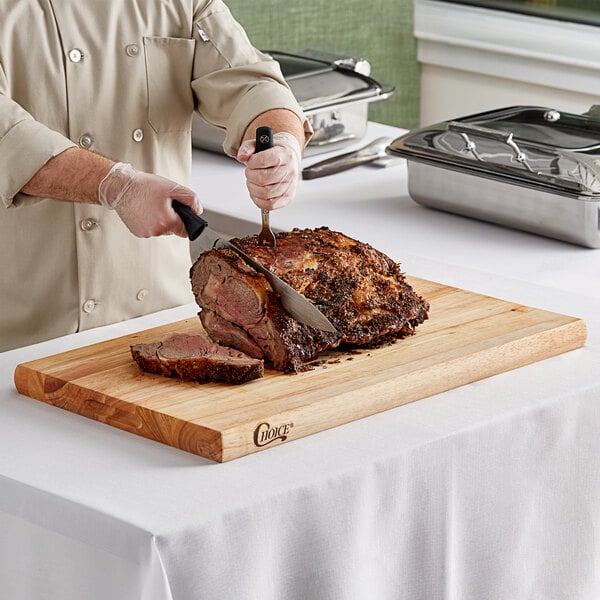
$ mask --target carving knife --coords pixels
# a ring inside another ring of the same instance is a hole
[[[253,259],[229,241],[233,237],[220,235],[211,229],[203,218],[197,215],[186,205],[174,200],[172,204],[174,209],[183,221],[191,241],[197,240],[192,251],[197,256],[191,256],[194,260],[203,252],[215,248],[227,248],[236,252],[246,263],[257,271],[263,274],[272,287],[280,296],[281,303],[285,309],[294,319],[312,327],[328,332],[336,332],[335,328],[322,312],[304,296],[295,290],[260,263]]]

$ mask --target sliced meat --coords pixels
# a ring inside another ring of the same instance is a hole
[[[152,343],[131,345],[131,353],[134,359],[144,371],[170,377],[177,376],[185,380],[210,381],[221,381],[236,384],[240,384],[263,376],[264,368],[264,361],[247,355],[238,350],[220,345],[214,342],[204,333],[185,334],[181,333],[171,333]]]
[[[413,334],[416,327],[428,317],[429,304],[416,293],[406,281],[399,265],[384,254],[368,245],[326,228],[278,233],[276,250],[259,244],[256,236],[231,240],[239,248],[265,266],[319,307],[337,329],[337,334],[325,333],[297,322],[286,313],[266,279],[246,264],[233,250],[212,250],[201,255],[191,269],[192,287],[204,322],[210,323],[206,328],[213,339],[243,349],[258,347],[269,365],[287,372],[299,371],[322,350],[339,346],[372,347]]]
[[[263,358],[264,354],[262,350],[246,331],[237,325],[231,322],[226,320],[217,313],[206,308],[199,313],[204,328],[212,340],[222,345],[236,348],[248,355],[255,358]]]

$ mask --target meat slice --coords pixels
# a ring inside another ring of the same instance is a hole
[[[202,308],[201,317],[209,334],[214,340],[240,348],[258,347],[269,365],[287,372],[299,371],[320,351],[341,345],[355,347],[374,347],[390,341],[412,335],[418,325],[428,318],[429,305],[407,283],[399,265],[369,245],[324,227],[314,230],[309,229],[278,233],[276,250],[259,244],[256,236],[236,239],[232,242],[313,302],[329,319],[336,328],[337,334],[325,333],[297,322],[286,313],[266,279],[246,264],[233,250],[212,250],[201,255],[190,270],[192,286],[198,305]]]
[[[240,384],[263,376],[264,368],[264,361],[247,355],[237,350],[217,344],[204,333],[185,334],[181,333],[171,333],[152,343],[142,343],[131,346],[131,353],[134,359],[144,371],[170,377],[177,376],[185,380],[210,381],[220,381],[236,384]]]
[[[212,339],[225,346],[230,346],[235,348],[254,358],[263,358],[264,355],[262,350],[246,331],[235,324],[226,320],[217,313],[206,308],[199,315],[205,330]]]

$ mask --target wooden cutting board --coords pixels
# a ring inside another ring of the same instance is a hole
[[[143,373],[131,358],[129,346],[136,343],[152,341],[169,331],[189,332],[201,329],[199,319],[193,318],[18,365],[14,373],[15,385],[20,393],[121,429],[218,461],[225,461],[277,445],[580,347],[586,340],[586,325],[580,319],[516,304],[421,279],[407,278],[415,290],[431,303],[430,319],[418,327],[414,336],[383,348],[353,352],[330,352],[322,354],[312,370],[293,376],[266,369],[264,378],[239,386],[217,383],[200,384]]]

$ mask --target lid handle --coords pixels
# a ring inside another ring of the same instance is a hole
[[[477,153],[475,142],[470,139],[468,134],[477,134],[489,138],[498,140],[509,146],[514,153],[516,161],[529,171],[534,172],[528,162],[527,154],[521,150],[513,138],[513,133],[500,131],[466,123],[451,121],[447,125],[448,130],[458,132],[465,141],[467,150],[472,153],[475,158],[481,162],[485,162],[483,158]]]

